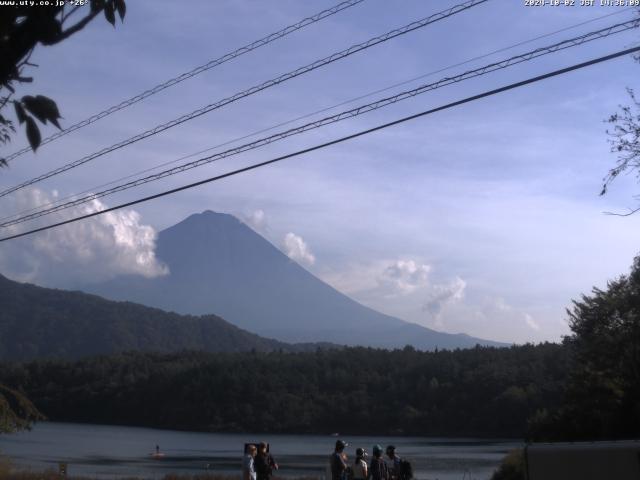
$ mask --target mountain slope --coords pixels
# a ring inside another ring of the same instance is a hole
[[[356,302],[328,285],[291,260],[270,243],[233,216],[207,211],[192,216],[159,233],[156,256],[169,266],[170,274],[152,279],[133,276],[120,277],[108,282],[85,289],[115,300],[129,300],[167,310],[191,314],[214,313],[241,327],[262,335],[290,342],[305,342],[326,341],[341,344],[383,347],[402,347],[409,344],[421,349],[469,347],[478,343],[486,345],[501,345],[496,343],[467,336],[442,333],[377,312]]]
[[[12,281],[0,275],[0,359],[11,360],[25,360],[37,358],[79,358],[85,356],[135,350],[140,351],[171,352],[183,350],[201,350],[215,352],[294,350],[299,348],[274,340],[267,339],[243,330],[214,315],[198,317],[180,315],[128,302],[115,302],[81,292],[73,292],[39,287]]]

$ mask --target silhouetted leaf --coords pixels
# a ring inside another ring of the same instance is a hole
[[[13,101],[16,114],[17,117],[20,124],[21,124],[26,120],[27,116],[22,106],[18,101]]]
[[[115,6],[120,17],[121,21],[123,21],[126,13],[126,5],[124,0],[115,0]]]
[[[61,128],[57,120],[61,117],[55,101],[45,96],[37,95],[36,97],[28,96],[23,97],[22,102],[27,110],[31,113],[43,123],[50,121],[60,129]]]
[[[62,117],[61,116],[57,106],[56,102],[49,98],[45,96],[41,95],[37,95],[35,98],[39,109],[43,112],[47,119],[53,123],[56,127],[61,128],[57,120]]]
[[[7,162],[5,158],[0,158],[0,167],[6,167],[8,166]]]
[[[41,142],[41,135],[38,127],[36,123],[32,117],[26,117],[26,131],[27,137],[31,147],[34,152],[36,151]]]
[[[112,0],[108,0],[105,4],[104,8],[104,12],[106,20],[115,27],[115,12],[114,5]]]

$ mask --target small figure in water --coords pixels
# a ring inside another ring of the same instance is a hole
[[[156,445],[155,450],[156,455],[159,455],[160,452],[159,445]]]

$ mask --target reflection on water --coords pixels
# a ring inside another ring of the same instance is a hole
[[[68,475],[82,475],[96,477],[109,477],[138,476],[157,480],[168,473],[202,473],[206,471],[239,474],[243,443],[264,440],[270,441],[272,453],[281,467],[277,476],[309,476],[324,477],[329,456],[335,442],[335,437],[320,435],[284,435],[226,434],[187,432],[128,427],[73,424],[47,422],[36,425],[32,431],[11,435],[0,436],[0,452],[12,458],[17,466],[38,470],[57,467],[59,462],[68,462]],[[394,444],[399,454],[412,462],[416,478],[421,480],[487,479],[508,451],[521,445],[517,442],[476,439],[414,438],[410,437],[362,437],[345,435],[341,438],[349,442],[347,453],[353,457],[356,448],[362,446],[370,452],[373,444]],[[151,457],[157,444],[165,456],[159,459]]]

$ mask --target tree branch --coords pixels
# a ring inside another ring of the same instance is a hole
[[[629,209],[629,212],[625,213],[620,213],[606,211],[602,213],[605,215],[616,216],[623,217],[627,217],[632,215],[639,211],[640,211],[640,207],[638,207],[634,209]]]
[[[8,102],[13,94],[12,92],[9,92],[9,94],[3,98],[0,104],[0,110],[2,110]]]
[[[61,34],[55,43],[58,43],[63,40],[67,38],[81,30],[103,10],[99,9],[92,12],[86,16],[81,20],[71,27],[61,33]]]

